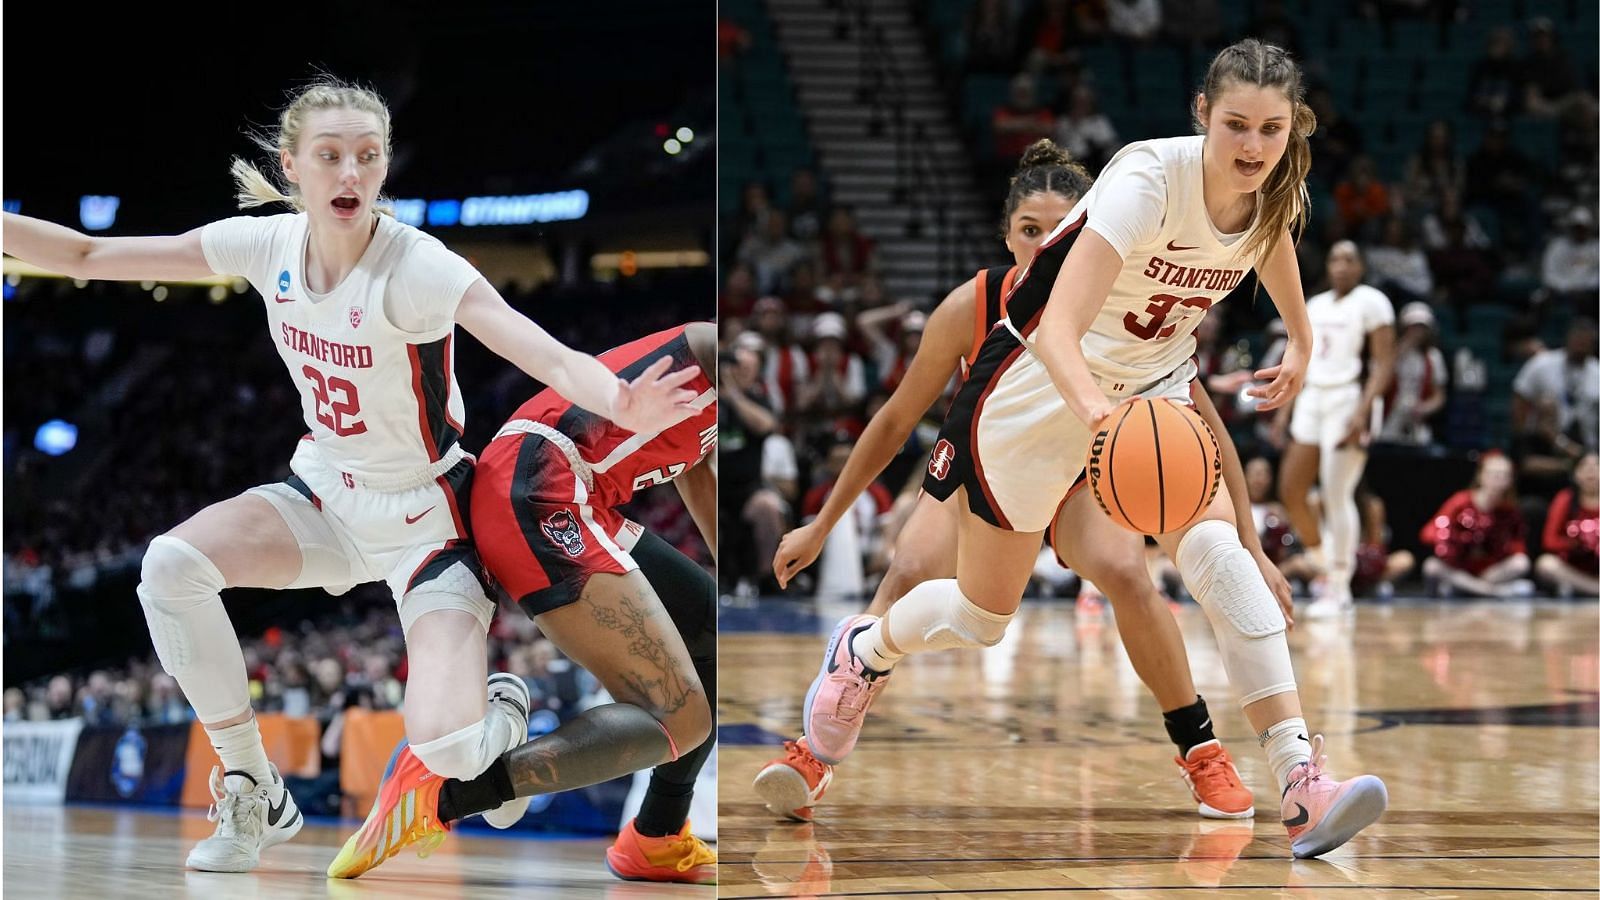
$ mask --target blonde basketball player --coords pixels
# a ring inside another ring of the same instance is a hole
[[[1136,395],[1185,401],[1195,373],[1193,332],[1203,314],[1255,270],[1286,324],[1290,342],[1281,363],[1256,374],[1269,383],[1252,390],[1268,411],[1292,401],[1302,386],[1312,339],[1291,236],[1307,210],[1308,137],[1315,125],[1295,62],[1281,48],[1247,39],[1223,50],[1212,61],[1193,109],[1201,135],[1135,143],[1118,151],[1096,184],[1045,242],[1012,291],[1002,325],[988,335],[947,419],[924,488],[939,499],[963,494],[956,578],[925,582],[912,589],[883,618],[847,617],[835,630],[805,703],[806,738],[816,756],[835,763],[852,751],[869,705],[898,661],[908,653],[998,644],[1019,604],[1041,536],[1080,473],[1091,437],[1122,400]],[[1368,775],[1340,783],[1324,774],[1321,737],[1308,741],[1285,637],[1286,620],[1254,561],[1240,542],[1231,498],[1225,489],[1195,524],[1156,538],[1174,560],[1212,624],[1226,668],[1282,790],[1282,812],[1294,856],[1314,857],[1341,845],[1380,816],[1388,801],[1382,781]]]
[[[1003,303],[1017,273],[1025,269],[1045,235],[1055,228],[1092,183],[1087,173],[1048,139],[1029,146],[1011,183],[1003,217],[1004,239],[1017,264],[986,269],[951,293],[934,312],[904,380],[868,426],[817,519],[785,535],[773,562],[775,576],[784,585],[819,556],[828,534],[867,485],[881,471],[956,372],[965,373],[992,327],[1003,317]],[[1097,511],[1087,492],[1074,490],[1057,515],[1049,538],[1063,562],[1104,590],[1116,610],[1119,633],[1133,665],[1160,704],[1167,731],[1179,750],[1178,764],[1202,817],[1243,818],[1253,815],[1253,799],[1213,731],[1210,716],[1193,683],[1180,630],[1148,577],[1142,538],[1119,527]],[[918,583],[955,574],[958,515],[956,506],[923,494],[899,536],[890,566],[866,614],[883,617],[895,600]],[[831,766],[816,760],[803,739],[786,744],[786,755],[762,767],[754,786],[775,813],[805,820],[832,779]],[[1239,479],[1233,496],[1246,497],[1236,452],[1204,389],[1195,389],[1195,402],[1230,453],[1226,477]],[[1287,604],[1288,586],[1262,552],[1253,527],[1241,536]]]
[[[1313,564],[1320,564],[1327,573],[1326,593],[1307,608],[1308,617],[1325,618],[1353,609],[1352,583],[1360,532],[1360,517],[1355,497],[1367,458],[1366,446],[1375,403],[1388,391],[1395,360],[1394,308],[1385,294],[1361,283],[1363,264],[1356,244],[1342,240],[1329,249],[1327,265],[1330,288],[1306,302],[1316,348],[1308,364],[1306,386],[1291,408],[1280,408],[1274,428],[1280,435],[1286,423],[1289,440],[1280,472],[1280,496]],[[1328,547],[1324,555],[1321,524],[1307,502],[1312,480],[1319,481]],[[1364,349],[1370,360],[1364,385],[1362,379]]]
[[[486,630],[493,612],[462,513],[474,459],[459,447],[464,404],[452,369],[454,325],[459,322],[499,355],[579,404],[638,432],[655,432],[690,415],[692,369],[661,377],[668,359],[626,384],[595,359],[567,348],[509,306],[469,264],[431,237],[380,212],[379,202],[390,159],[390,113],[376,93],[326,78],[298,93],[282,114],[275,140],[263,142],[284,177],[277,184],[240,159],[232,164],[243,208],[284,201],[296,213],[221,220],[178,236],[95,238],[34,218],[5,214],[5,252],[76,279],[187,280],[222,274],[243,276],[263,295],[271,338],[300,394],[308,433],[293,453],[290,478],[214,504],[152,541],[144,557],[138,593],[162,667],[176,678],[218,753],[222,765],[212,771],[214,834],[193,847],[187,865],[205,871],[243,872],[257,867],[261,850],[292,838],[304,821],[265,752],[251,709],[244,660],[219,594],[225,587],[324,588],[337,595],[360,583],[383,579],[395,595],[411,668],[403,714],[411,749],[441,776],[471,779],[526,738],[527,693],[519,678],[500,672],[486,683]],[[524,800],[485,816],[503,828],[520,818]]]

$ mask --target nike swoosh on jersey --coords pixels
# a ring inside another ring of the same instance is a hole
[[[274,299],[276,303],[284,303],[293,302],[294,298],[290,297],[286,298],[275,292]]]
[[[1174,241],[1169,241],[1167,248],[1168,251],[1177,252],[1198,249],[1198,245],[1191,247],[1187,247],[1177,246]]]
[[[405,518],[406,524],[414,524],[437,507],[433,506],[414,516],[408,515]]]

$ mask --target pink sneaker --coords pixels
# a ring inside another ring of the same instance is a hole
[[[1311,760],[1296,767],[1282,797],[1282,819],[1291,840],[1291,849],[1296,859],[1317,857],[1342,845],[1380,817],[1387,807],[1387,793],[1383,782],[1375,776],[1361,775],[1344,782],[1335,781],[1324,774],[1323,736],[1316,734],[1311,743]]]
[[[864,722],[864,716],[876,695],[888,681],[889,673],[869,674],[864,665],[852,652],[849,642],[855,633],[877,621],[877,617],[862,614],[845,618],[834,629],[817,676],[809,688],[804,707],[805,731],[807,743],[816,758],[829,765],[837,765],[852,751]]]

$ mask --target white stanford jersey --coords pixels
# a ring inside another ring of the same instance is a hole
[[[453,375],[453,313],[466,289],[479,277],[471,265],[429,235],[382,215],[367,249],[353,271],[333,291],[319,295],[309,291],[303,269],[308,237],[308,218],[300,213],[265,217],[236,217],[209,224],[202,232],[203,251],[214,272],[244,276],[262,294],[272,340],[301,396],[304,419],[317,449],[328,464],[347,473],[380,479],[415,472],[439,460],[461,436],[465,408]],[[426,331],[404,331],[391,320],[396,310],[426,325]]]
[[[1110,160],[1099,179],[1041,246],[1037,254],[1081,228],[1095,231],[1123,256],[1123,266],[1103,306],[1081,344],[1090,372],[1114,382],[1148,384],[1175,370],[1195,353],[1193,333],[1207,310],[1239,285],[1255,263],[1235,257],[1249,231],[1227,236],[1216,230],[1203,204],[1202,135],[1137,142],[1125,147]],[[1021,274],[1007,303],[1007,318],[1018,333],[1031,341],[1051,285],[1040,283],[1024,289],[1033,272]]]
[[[1325,387],[1355,383],[1360,378],[1366,334],[1396,321],[1392,302],[1381,291],[1366,285],[1357,285],[1346,295],[1336,298],[1331,290],[1317,294],[1308,300],[1307,309],[1312,329],[1314,350],[1307,369],[1307,385]]]

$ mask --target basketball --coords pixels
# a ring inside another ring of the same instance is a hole
[[[1189,406],[1165,399],[1140,398],[1124,403],[1107,419],[1106,427],[1094,436],[1087,464],[1089,484],[1099,505],[1114,522],[1137,533],[1155,535],[1181,530],[1196,521],[1214,498],[1221,479],[1221,458],[1216,438],[1203,418]]]

